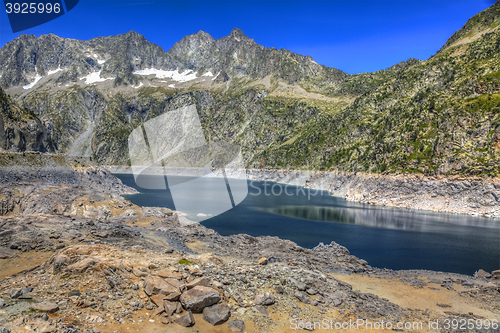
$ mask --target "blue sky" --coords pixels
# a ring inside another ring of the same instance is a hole
[[[351,73],[369,72],[384,69],[411,57],[423,60],[434,54],[456,30],[460,29],[470,17],[492,5],[494,0],[400,0],[394,1],[358,0],[304,1],[286,0],[249,1],[235,0],[231,1],[151,0],[115,0],[109,1],[81,0],[75,8],[61,17],[37,27],[13,35],[5,11],[0,11],[0,46],[24,33],[39,36],[50,32],[62,37],[88,40],[95,37],[121,34],[133,30],[143,35],[150,41],[163,47],[166,51],[184,36],[202,30],[217,38],[228,35],[233,28],[237,27],[258,43],[267,47],[284,48],[300,54],[312,56],[316,62]]]

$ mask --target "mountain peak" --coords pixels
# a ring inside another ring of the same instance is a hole
[[[144,39],[146,38],[142,35],[133,30],[130,31],[122,35],[125,37],[134,38],[134,39],[136,38],[140,38]]]
[[[238,28],[234,28],[231,32],[229,36],[232,37],[243,37],[245,36],[243,32],[243,31]]]

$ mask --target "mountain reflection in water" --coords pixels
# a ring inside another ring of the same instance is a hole
[[[415,211],[397,208],[391,208],[371,206],[371,209],[354,207],[304,206],[283,206],[254,209],[273,214],[289,217],[315,221],[351,224],[378,228],[422,232],[448,232],[451,225],[460,226],[469,226],[485,228],[499,228],[499,222],[491,219],[480,219],[471,216],[442,214],[430,212]]]
[[[279,195],[271,195],[273,186],[282,186],[276,183],[260,181],[249,181],[249,194],[239,205],[217,216],[213,216],[201,222],[205,226],[213,229],[223,236],[242,233],[254,236],[276,236],[294,241],[299,245],[311,249],[320,242],[327,243],[334,241],[348,248],[352,254],[368,261],[371,266],[395,269],[424,269],[471,274],[481,268],[489,272],[500,268],[500,220],[481,217],[384,207],[347,201],[341,198],[333,197],[326,192],[322,192],[309,196],[307,190],[288,184],[288,193],[294,193],[290,196],[274,189]],[[135,183],[133,175],[117,175],[125,184],[136,188],[141,193],[125,196],[134,203],[143,206],[161,206],[175,209],[171,193],[166,191],[140,189]],[[199,213],[204,214],[203,206],[194,204],[191,211],[183,211],[188,219],[196,220]],[[211,194],[209,201],[222,195],[209,186],[211,181],[206,181]],[[177,181],[182,182],[188,178],[181,178]]]

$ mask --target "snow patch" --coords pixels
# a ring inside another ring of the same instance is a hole
[[[202,75],[203,76],[208,76],[212,77],[213,75],[211,71],[208,72]]]
[[[63,70],[63,68],[62,70],[59,66],[58,68],[54,70],[50,70],[48,71],[48,75],[51,75]]]
[[[104,60],[97,60],[97,63],[100,65],[104,64],[106,61]]]
[[[134,71],[133,74],[144,75],[154,75],[158,78],[170,78],[175,81],[180,82],[185,82],[193,80],[197,78],[196,73],[192,73],[192,70],[187,70],[181,73],[175,70],[169,71],[152,68],[146,68],[146,69]]]
[[[143,87],[143,83],[141,81],[140,84],[137,86],[131,86],[136,89],[137,89],[141,87],[142,85]]]
[[[79,79],[81,80],[86,79],[85,84],[92,84],[98,82],[102,82],[110,79],[112,80],[115,78],[102,78],[100,77],[101,71],[97,71],[99,72],[95,72],[91,73],[84,77]]]
[[[22,87],[26,90],[31,89],[34,85],[35,87],[36,83],[42,79],[42,75],[41,77],[37,72],[34,80],[35,81],[30,84],[24,86]]]
[[[167,87],[175,88],[174,84],[171,84]]]

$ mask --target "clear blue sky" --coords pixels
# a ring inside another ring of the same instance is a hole
[[[39,36],[50,32],[62,37],[88,40],[95,37],[121,34],[133,30],[143,35],[150,41],[163,47],[166,51],[184,36],[202,30],[217,38],[228,35],[235,26],[242,29],[244,33],[261,45],[287,49],[300,54],[312,56],[316,62],[351,73],[370,72],[386,68],[411,57],[423,60],[434,54],[456,30],[460,29],[469,18],[493,4],[492,0],[383,0],[279,1],[273,0],[261,1],[225,0],[211,1],[171,0],[167,1],[151,0],[115,0],[109,1],[81,0],[75,8],[61,17],[37,27],[13,35],[5,11],[0,11],[0,46],[24,33]]]

